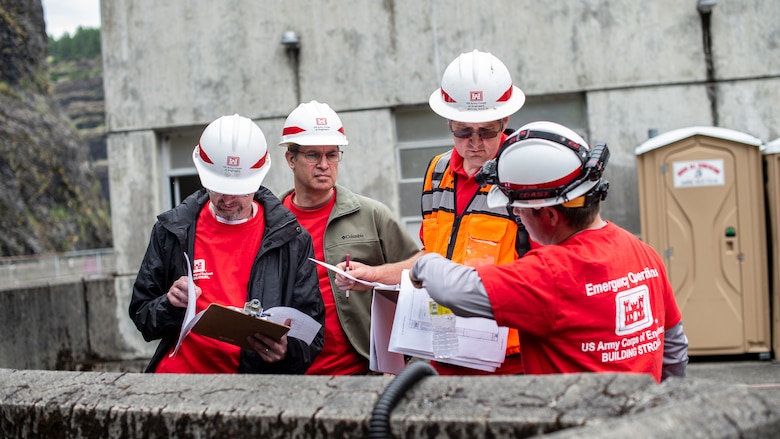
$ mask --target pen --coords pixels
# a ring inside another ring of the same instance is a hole
[[[350,255],[348,254],[345,255],[345,260],[346,264],[345,267],[345,271],[348,272],[350,268]],[[349,298],[350,291],[346,289],[345,294],[346,299],[350,299]]]

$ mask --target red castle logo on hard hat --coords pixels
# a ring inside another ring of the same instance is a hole
[[[240,157],[236,156],[228,156],[227,159],[227,166],[236,167],[240,166]]]
[[[327,118],[321,117],[317,118],[316,119],[316,125],[318,125],[322,126],[327,125]]]
[[[471,91],[470,94],[470,101],[472,102],[483,101],[483,92],[481,91]]]

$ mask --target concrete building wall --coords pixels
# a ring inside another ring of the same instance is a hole
[[[707,17],[698,13],[696,0],[658,0],[653,2],[536,0],[425,0],[363,1],[359,0],[289,1],[101,0],[104,77],[113,227],[119,282],[131,286],[156,215],[169,207],[161,194],[167,189],[160,162],[160,132],[176,129],[200,130],[220,115],[236,113],[255,119],[267,136],[274,164],[264,184],[276,193],[293,185],[280,148],[276,146],[285,116],[299,103],[314,99],[328,103],[342,116],[350,143],[340,168],[340,182],[356,191],[380,200],[399,211],[398,168],[394,120],[395,109],[426,105],[430,93],[437,88],[445,67],[460,53],[476,49],[493,52],[507,65],[516,84],[532,99],[569,93],[584,95],[588,140],[608,142],[612,155],[606,174],[611,183],[609,199],[603,206],[604,217],[638,234],[640,227],[634,148],[646,139],[650,128],[662,132],[693,125],[718,125],[768,140],[780,136],[776,110],[780,95],[780,2],[769,0],[742,2],[719,1]],[[302,45],[296,59],[279,41],[287,29],[298,33]]]
[[[118,276],[134,275],[137,271],[148,243],[149,232],[156,219],[156,215],[160,212],[162,186],[158,151],[154,131],[145,131],[117,133],[108,136],[107,153],[110,158],[109,164],[111,171],[109,175],[110,187],[112,226],[115,249],[120,249],[115,253]]]
[[[103,2],[103,38],[108,125],[110,131],[207,123],[220,115],[236,111],[253,118],[284,116],[302,100],[318,98],[340,111],[426,103],[428,95],[437,87],[444,67],[459,53],[476,48],[493,52],[507,64],[517,84],[530,95],[706,80],[700,20],[695,5],[672,0],[642,3],[611,1],[570,2],[500,1],[427,1],[403,0],[388,2],[342,1],[311,2],[302,0],[281,2],[267,1],[214,3],[205,1],[186,2],[122,1]],[[300,36],[300,100],[296,96],[294,68],[279,40],[285,30],[295,30]]]

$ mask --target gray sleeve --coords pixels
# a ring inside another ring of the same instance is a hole
[[[411,279],[420,281],[431,297],[438,303],[451,309],[456,315],[464,317],[483,317],[493,319],[494,314],[484,286],[477,272],[474,268],[455,263],[435,253],[428,253],[418,259],[413,266],[411,272]]]
[[[664,338],[663,367],[662,368],[662,381],[671,376],[680,377],[685,377],[688,361],[688,341],[686,335],[684,334],[682,322],[664,331]]]

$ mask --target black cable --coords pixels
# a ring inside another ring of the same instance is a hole
[[[416,382],[429,375],[437,375],[436,370],[427,362],[421,361],[417,361],[404,368],[390,383],[385,390],[379,397],[374,407],[369,424],[369,433],[368,437],[372,439],[385,439],[390,437],[390,426],[389,422],[390,414],[395,406],[408,389],[412,387]]]

